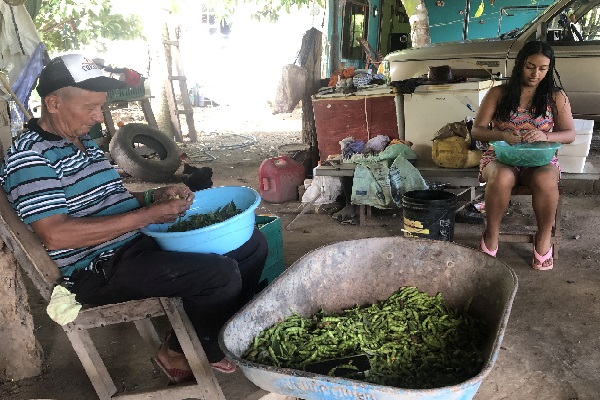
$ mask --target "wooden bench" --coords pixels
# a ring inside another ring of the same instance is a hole
[[[461,209],[470,202],[482,196],[482,187],[478,180],[478,168],[449,169],[438,167],[430,163],[419,161],[415,165],[419,170],[423,178],[427,181],[440,184],[448,184],[455,188],[450,190],[458,196],[459,204],[457,211]],[[317,176],[332,176],[349,178],[354,176],[354,163],[344,163],[339,165],[319,166],[315,171]],[[561,236],[560,226],[562,215],[562,205],[563,199],[562,190],[559,186],[560,194],[552,230],[553,258],[558,259],[558,247]],[[533,243],[534,232],[502,230],[499,237],[500,242],[510,242]],[[524,186],[516,186],[510,195],[521,195],[532,196],[531,189]],[[360,226],[366,225],[366,218],[370,216],[370,207],[360,206]],[[562,174],[567,176],[576,174]]]
[[[160,297],[82,309],[75,320],[63,327],[91,382],[98,396],[102,400],[117,398],[122,399],[194,399],[217,400],[225,398],[191,323],[184,310],[181,299]],[[158,390],[118,393],[117,388],[87,330],[126,322],[133,322],[152,355],[156,352],[160,344],[160,338],[150,318],[166,315],[179,341],[196,379],[196,383],[167,386]],[[37,236],[27,228],[10,205],[4,190],[0,186],[0,238],[12,252],[20,265],[44,299],[48,302],[54,287],[60,278],[60,273],[55,263],[49,256]],[[280,399],[285,397],[260,390],[248,396],[248,399]]]
[[[418,164],[416,165],[424,179],[431,182],[440,183],[450,183],[451,187],[448,190],[456,195],[459,202],[458,211],[465,207],[468,203],[481,196],[477,179],[477,169],[463,169],[457,170],[434,167],[428,167],[421,169]],[[351,179],[354,175],[355,163],[342,163],[340,164],[318,166],[315,170],[315,176],[326,176],[339,177],[343,179]],[[359,226],[366,226],[367,219],[371,217],[372,213],[371,206],[359,205]]]

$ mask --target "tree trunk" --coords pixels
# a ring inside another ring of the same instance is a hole
[[[43,357],[43,350],[34,335],[34,324],[30,311],[26,289],[16,260],[4,243],[0,242],[1,246],[0,251],[0,335],[2,342],[0,349],[0,381],[11,380],[18,380],[39,375],[41,373]]]
[[[148,6],[153,8],[150,13],[154,22],[153,24],[145,24],[148,28],[145,33],[148,40],[150,55],[150,67],[149,72],[150,82],[150,86],[153,97],[151,101],[152,107],[159,129],[170,137],[174,137],[173,132],[173,127],[169,105],[167,99],[167,90],[172,90],[168,76],[168,66],[166,58],[164,41],[168,38],[167,24],[168,16],[168,11],[160,7],[159,3],[153,6],[154,2],[147,2]]]
[[[311,164],[311,170],[318,164],[319,156],[316,129],[312,104],[312,95],[316,93],[320,86],[321,72],[322,38],[322,33],[313,27],[304,34],[300,54],[300,65],[305,68],[307,72],[304,96],[302,100],[302,142],[310,146]]]
[[[421,47],[431,43],[429,24],[427,8],[426,7],[423,0],[418,0],[413,9],[409,11],[409,9],[406,5],[406,0],[403,0],[409,17],[409,21],[411,26],[411,39],[413,47]]]

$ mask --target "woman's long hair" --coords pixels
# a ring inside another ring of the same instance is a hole
[[[562,89],[562,83],[559,75],[555,67],[555,59],[554,52],[550,45],[541,41],[531,41],[526,43],[517,55],[510,79],[507,84],[503,85],[503,93],[495,113],[494,118],[501,121],[509,121],[510,113],[517,110],[519,106],[523,76],[523,68],[528,57],[532,55],[541,54],[547,57],[550,61],[548,72],[536,89],[532,101],[532,105],[529,111],[536,117],[544,116],[549,105],[554,106],[553,93]],[[555,83],[559,82],[560,86]]]

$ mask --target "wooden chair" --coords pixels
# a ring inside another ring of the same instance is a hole
[[[552,230],[553,258],[558,259],[558,249],[561,237],[561,232],[560,228],[562,215],[562,188],[559,186],[559,199],[556,211],[554,223]],[[499,237],[499,242],[508,242],[533,243],[535,232],[523,232],[501,231]],[[525,186],[514,186],[510,196],[519,195],[531,196],[532,192],[530,188]]]
[[[180,399],[187,398],[213,400],[225,399],[196,334],[183,308],[181,299],[160,297],[82,309],[74,322],[62,326],[91,381],[98,396],[101,400],[117,398],[122,399]],[[125,322],[133,322],[152,354],[159,348],[160,340],[150,318],[163,315],[167,316],[198,383],[186,385],[174,385],[150,392],[131,392],[117,394],[117,389],[107,370],[87,330]],[[45,300],[49,301],[53,288],[60,277],[60,272],[35,234],[29,230],[17,215],[9,203],[4,190],[0,187],[0,238],[13,253],[16,259]]]

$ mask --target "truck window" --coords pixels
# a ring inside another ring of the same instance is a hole
[[[512,36],[521,31],[522,21],[524,20],[528,22],[536,19],[543,14],[547,7],[538,6],[508,6],[500,8],[498,21],[497,36],[503,38],[506,36]]]
[[[369,7],[366,1],[348,0],[345,4],[343,10],[342,37],[342,58],[351,59],[362,59],[363,50],[360,44],[356,39],[361,38],[366,38],[366,34],[368,30],[368,19]]]
[[[580,0],[576,0],[552,19],[548,24],[548,40],[560,45],[564,42],[581,42],[596,41],[600,40],[600,4],[598,1]]]

